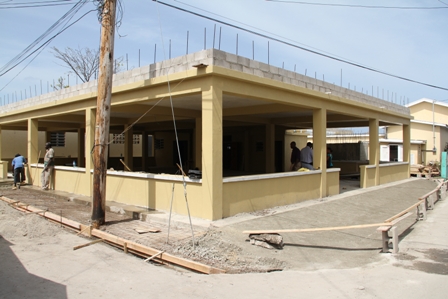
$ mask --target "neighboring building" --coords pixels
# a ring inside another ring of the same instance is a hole
[[[411,141],[410,164],[427,164],[430,162],[441,162],[441,152],[446,151],[448,146],[448,104],[429,99],[424,98],[407,105],[410,109],[411,116],[413,116],[411,123]],[[398,147],[398,154],[401,153],[401,133],[398,127],[391,126],[387,128],[387,144],[382,145],[381,152],[385,159],[389,156],[391,160],[397,156],[393,154],[397,151],[395,148]],[[397,161],[400,161],[400,155]]]
[[[404,179],[409,176],[410,130],[410,116],[408,108],[286,70],[214,49],[209,49],[114,75],[112,92],[108,167],[116,169],[107,171],[107,200],[159,210],[169,210],[174,197],[173,212],[187,215],[183,187],[186,180],[191,216],[213,220],[238,214],[338,194],[340,168],[326,169],[326,128],[369,127],[369,161],[360,167],[360,187],[368,187]],[[44,141],[56,140],[70,142],[70,150],[62,146],[55,148],[57,158],[53,186],[58,190],[87,195],[92,195],[91,171],[93,166],[91,152],[94,146],[97,82],[88,82],[83,84],[23,101],[3,106],[0,115],[0,157],[3,162],[11,152],[11,144],[3,137],[13,131],[23,131],[27,142],[14,145],[12,152],[18,151],[26,155],[31,163],[31,172],[43,167],[34,162],[43,159]],[[318,170],[307,172],[289,172],[289,142],[294,139],[300,147],[307,140],[305,135],[287,133],[293,130],[312,130],[314,150],[314,165]],[[403,141],[403,162],[380,164],[379,126],[398,126]],[[190,179],[174,174],[178,171],[176,163],[181,164],[185,170],[198,168],[202,173],[202,179]],[[135,172],[115,171],[122,168],[120,158]],[[78,168],[68,167],[75,156]],[[37,178],[32,184],[39,185]]]

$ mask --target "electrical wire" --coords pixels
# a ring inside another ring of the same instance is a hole
[[[94,10],[90,10],[84,14],[79,18],[75,21],[61,29],[58,33],[54,35],[45,42],[30,53],[17,62],[8,69],[4,70],[4,72],[0,73],[0,77],[7,73],[13,69],[18,65],[28,58],[40,49],[47,46],[52,40],[76,23],[84,17],[90,13],[96,11]]]
[[[415,10],[426,10],[443,9],[447,9],[448,7],[440,6],[431,7],[427,7],[421,6],[423,7],[415,6],[380,6],[372,5],[374,6],[366,5],[345,4],[329,3],[317,3],[298,1],[276,0],[266,0],[264,1],[270,2],[285,3],[305,5],[322,6],[341,7],[356,8],[379,9],[392,9]]]
[[[89,0],[81,0],[72,7],[72,8],[59,19],[34,41],[21,52],[0,68],[0,77],[7,73],[35,52],[39,50],[43,46],[63,31],[64,31],[69,27],[64,27],[75,15]],[[35,50],[33,52],[32,50],[48,36],[59,27],[63,27],[64,29],[60,31],[55,35]],[[78,22],[82,17],[77,20]],[[71,26],[75,23],[73,23],[69,26]],[[27,54],[31,51],[31,54]]]
[[[381,74],[398,79],[417,84],[422,85],[429,87],[438,89],[448,91],[448,88],[427,83],[411,79],[405,77],[392,74],[384,71],[378,70],[372,67],[365,66],[359,63],[356,63],[330,55],[297,45],[266,34],[264,34],[251,30],[226,22],[182,8],[156,0],[152,0],[156,2],[175,9],[206,19],[240,30],[274,41],[308,52],[313,54],[337,61],[370,71]]]
[[[53,36],[46,42],[15,65],[14,67],[16,66],[25,60],[40,49],[41,49],[24,67],[20,72],[16,75],[4,86],[0,89],[0,91],[1,91],[9,85],[22,71],[26,69],[26,68],[34,59],[38,57],[41,52],[50,44],[53,39],[76,23],[88,14],[94,11],[95,10],[90,10],[83,15],[75,21],[66,27],[61,30],[60,32]]]
[[[68,2],[73,2],[73,0],[56,0],[54,1],[40,1],[36,2],[16,3],[0,3],[0,9],[5,9],[26,8],[33,8],[43,7],[58,6],[65,5],[69,5],[73,4]]]
[[[192,240],[193,250],[195,249],[195,243],[194,232],[190,212],[187,196],[185,176],[184,175],[182,159],[179,145],[179,141],[176,122],[174,111],[174,107],[172,97],[171,85],[170,83],[169,74],[170,73],[166,72],[168,92],[169,96],[172,115],[176,140],[177,149],[178,153],[178,156],[182,178],[184,194],[185,201],[188,214],[191,231],[192,236]],[[156,5],[158,16],[159,22],[160,32],[162,43],[164,58],[166,61],[166,55],[164,45],[164,40],[162,26],[161,22],[159,9],[158,5]],[[171,209],[170,211],[169,224],[168,222],[169,227],[168,231],[169,231],[170,227],[171,215]],[[168,243],[169,237],[169,232],[166,240]],[[173,194],[174,192],[174,184],[173,186]],[[171,204],[172,207],[172,201]]]

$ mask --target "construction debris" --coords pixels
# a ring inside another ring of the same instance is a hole
[[[157,233],[161,232],[161,229],[157,228],[138,227],[134,229],[134,230],[140,234],[151,232],[152,233]]]
[[[269,249],[282,249],[284,244],[283,242],[283,238],[281,235],[277,234],[250,234],[249,236],[251,245],[255,245]]]
[[[410,174],[415,176],[434,177],[440,176],[440,170],[436,163],[431,162],[427,165],[417,164],[410,165]]]

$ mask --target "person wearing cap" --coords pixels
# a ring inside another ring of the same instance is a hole
[[[24,157],[19,154],[16,154],[14,159],[12,161],[12,166],[14,178],[14,183],[12,189],[16,191],[17,187],[20,189],[21,178],[20,177],[23,169],[24,163]]]
[[[41,179],[42,187],[40,187],[44,190],[48,190],[50,187],[50,181],[51,177],[54,167],[54,150],[51,145],[51,142],[47,142],[45,147],[46,149],[46,153],[44,157],[44,166],[43,170],[41,174]]]
[[[310,170],[314,170],[313,163],[313,150],[312,148],[313,146],[311,142],[308,142],[306,146],[301,150],[301,159],[302,167]]]

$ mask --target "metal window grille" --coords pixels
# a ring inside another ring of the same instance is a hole
[[[160,150],[160,149],[164,149],[164,139],[155,139],[155,149]]]
[[[53,147],[65,147],[65,132],[51,132],[50,135],[50,141]]]

